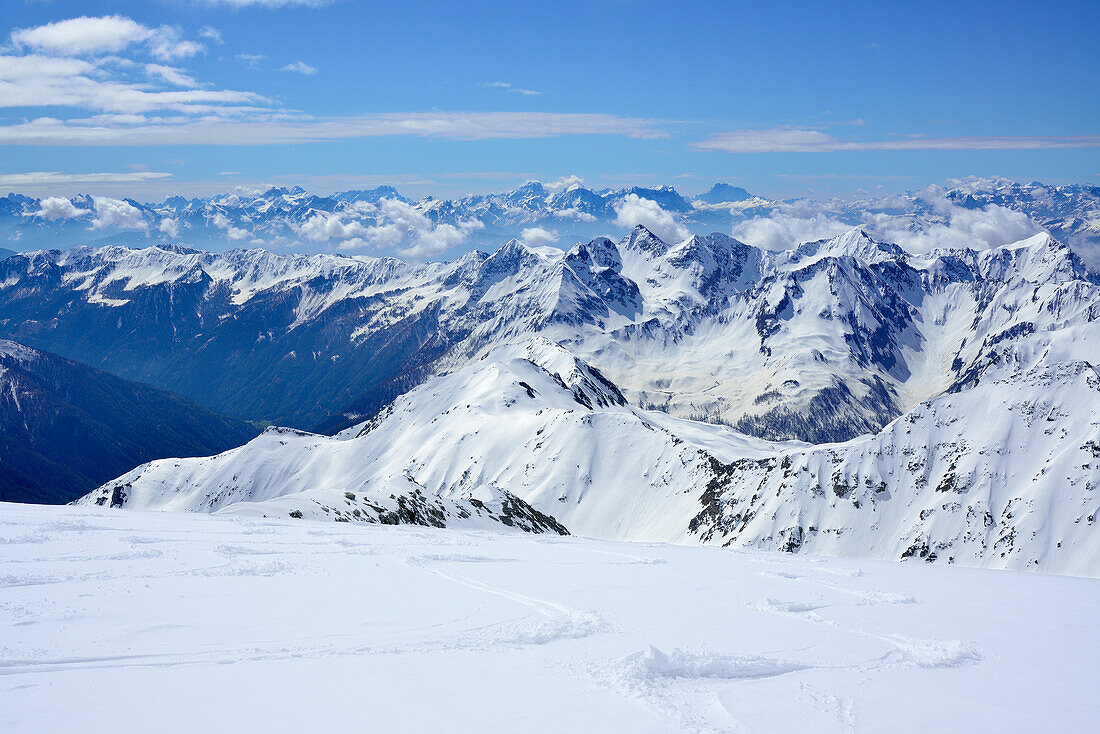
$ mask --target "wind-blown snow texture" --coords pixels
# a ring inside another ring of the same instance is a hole
[[[541,731],[1086,732],[1096,728],[1100,628],[1095,623],[1100,584],[1080,578],[792,556],[751,551],[617,543],[546,535],[348,525],[91,509],[0,505],[0,729],[9,734],[72,729],[90,733],[226,731]]]

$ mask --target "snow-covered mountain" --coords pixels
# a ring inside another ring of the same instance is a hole
[[[719,234],[668,244],[640,226],[618,242],[601,237],[565,251],[510,242],[492,254],[474,252],[449,263],[410,264],[388,258],[276,255],[258,249],[213,253],[176,248],[88,248],[30,253],[0,261],[0,335],[176,392],[237,417],[329,433],[364,419],[424,379],[475,361],[502,344],[523,344],[535,336],[548,338],[603,371],[635,405],[733,426],[742,432],[774,440],[835,441],[873,432],[925,399],[970,385],[1009,366],[1030,367],[1051,356],[1100,363],[1096,335],[1100,280],[1071,250],[1044,234],[1000,249],[941,251],[917,257],[857,230],[781,253],[758,249]]]
[[[532,180],[514,190],[450,200],[428,197],[415,202],[389,186],[319,195],[294,186],[200,198],[170,197],[160,202],[82,195],[70,199],[10,194],[0,198],[0,246],[22,251],[73,246],[171,244],[214,250],[256,246],[283,251],[394,254],[429,260],[479,247],[493,250],[514,237],[536,244],[585,240],[642,223],[671,240],[687,232],[733,232],[755,245],[781,249],[859,226],[888,241],[901,242],[902,237],[936,245],[999,245],[1045,229],[1060,240],[1095,253],[1100,245],[1100,187],[1076,184],[1055,186],[988,179],[947,182],[946,186],[899,194],[815,200],[806,198],[778,200],[752,194],[745,189],[720,182],[695,198],[666,185],[592,190],[579,183],[546,185]]]
[[[622,203],[632,197],[655,203],[661,210],[684,218],[701,228],[728,228],[728,217],[709,204],[698,208],[670,186],[591,190],[578,184],[552,190],[534,180],[512,191],[445,200],[430,197],[414,202],[387,185],[368,190],[351,190],[324,196],[309,193],[300,187],[273,187],[265,191],[200,198],[171,197],[156,203],[82,195],[69,199],[54,197],[38,198],[15,194],[0,197],[0,240],[22,250],[108,244],[182,244],[207,249],[222,250],[248,244],[307,252],[357,251],[406,253],[423,259],[457,248],[462,251],[474,244],[498,246],[532,227],[555,239],[588,239],[613,227]],[[746,205],[766,203],[745,193]],[[717,192],[744,192],[730,187]]]
[[[930,561],[1100,576],[1100,532],[1096,523],[1100,459],[1100,375],[1084,362],[1049,362],[922,403],[876,434],[818,448],[753,439],[725,427],[684,420],[630,406],[619,390],[596,370],[549,341],[538,340],[523,347],[504,347],[482,360],[425,383],[400,398],[372,420],[331,437],[273,429],[243,447],[211,458],[163,460],[139,467],[80,500],[86,505],[393,523],[403,507],[420,508],[399,518],[402,522],[460,526],[494,520],[538,531],[565,527],[577,534],[619,540],[701,543],[889,559],[919,558]],[[518,508],[513,514],[485,510],[500,503]]]

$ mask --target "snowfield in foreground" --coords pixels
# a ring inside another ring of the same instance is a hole
[[[248,731],[940,731],[1093,731],[1100,712],[1096,692],[1100,686],[1100,582],[1089,579],[915,564],[816,558],[748,550],[619,543],[546,535],[273,520],[257,518],[1,504],[0,517],[0,730],[5,732]]]

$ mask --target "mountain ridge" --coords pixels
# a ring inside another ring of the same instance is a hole
[[[211,253],[182,248],[85,248],[27,253],[0,262],[0,334],[166,388],[243,418],[332,432],[371,414],[424,379],[475,360],[502,344],[542,335],[598,367],[636,404],[728,424],[764,438],[834,441],[876,431],[914,404],[1015,361],[1031,365],[1066,338],[1095,363],[1091,324],[1098,315],[1098,277],[1068,248],[1044,234],[1003,248],[912,255],[856,231],[778,254],[717,234],[668,244],[640,225],[618,243],[602,237],[564,251],[511,241],[491,254],[473,252],[451,262],[412,264],[391,258],[333,255],[275,255],[259,249]]]
[[[756,439],[716,425],[693,422],[630,406],[600,373],[551,341],[540,339],[526,345],[499,348],[484,359],[424,382],[368,421],[332,437],[273,429],[242,447],[215,457],[158,461],[137,468],[78,500],[85,505],[372,523],[389,523],[396,508],[418,505],[435,511],[402,516],[402,522],[453,527],[502,527],[543,533],[567,527],[574,533],[603,539],[696,544],[1093,575],[1100,573],[1100,535],[1096,528],[1096,457],[1100,455],[1100,378],[1094,366],[1080,361],[1050,363],[961,392],[926,400],[879,431],[844,443],[812,446]],[[543,522],[529,525],[508,515],[482,514],[477,504],[509,499]]]
[[[5,340],[0,340],[0,498],[4,501],[61,503],[76,498],[114,475],[154,458],[179,455],[200,455],[232,448],[254,436],[256,431],[248,425],[217,414],[194,403],[149,386],[130,382],[60,357]]]

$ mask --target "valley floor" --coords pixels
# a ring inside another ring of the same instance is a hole
[[[5,732],[384,731],[582,731],[917,732],[1094,731],[1100,712],[1100,582],[1089,579],[961,568],[485,532],[0,504],[0,730]]]

